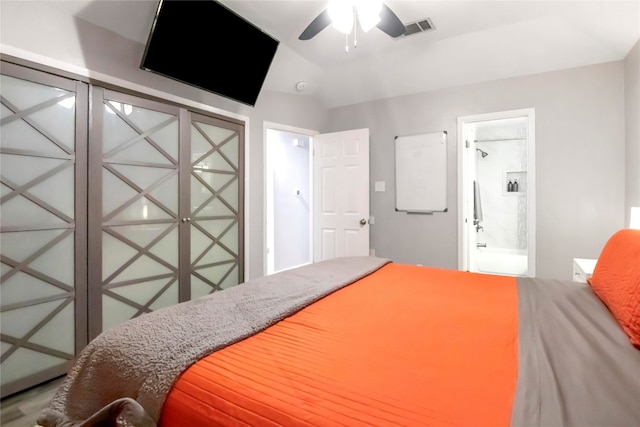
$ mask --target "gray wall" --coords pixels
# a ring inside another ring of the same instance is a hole
[[[640,39],[631,50],[625,60],[625,102],[626,124],[626,223],[624,224],[629,225],[629,217],[630,207],[635,206],[640,206]]]
[[[448,212],[431,215],[409,215],[395,212],[394,191],[371,192],[371,213],[375,218],[375,224],[371,226],[371,245],[379,256],[388,257],[397,262],[407,262],[456,269],[458,256],[457,117],[462,116],[533,107],[536,117],[537,276],[570,279],[572,269],[572,257],[597,258],[606,240],[624,224],[625,189],[625,115],[624,62],[610,63],[472,85],[333,109],[329,113],[329,131],[370,127],[371,161],[371,181],[386,181],[388,189],[394,189],[394,136],[446,130],[449,136],[448,167]]]
[[[264,198],[263,121],[309,129],[322,129],[328,113],[313,97],[262,91],[255,107],[247,106],[139,69],[139,65],[144,51],[144,46],[82,20],[71,18],[46,5],[46,2],[17,1],[3,0],[0,4],[0,39],[4,53],[84,75],[85,70],[89,70],[89,76],[97,80],[178,102],[188,101],[200,108],[212,107],[212,111],[235,117],[248,117],[249,127],[245,130],[250,145],[247,152],[246,164],[250,169],[248,185],[250,211],[244,227],[249,237],[249,279],[263,275],[264,219],[263,204]]]

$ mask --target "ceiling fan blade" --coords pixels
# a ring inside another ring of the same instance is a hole
[[[300,40],[308,40],[312,38],[328,26],[332,22],[327,9],[326,9],[316,17],[303,32],[299,37]]]
[[[383,4],[382,9],[380,13],[380,21],[377,25],[378,28],[390,36],[395,38],[404,34],[406,30],[404,25],[397,16],[387,5]]]

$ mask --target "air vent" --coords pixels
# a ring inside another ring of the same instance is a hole
[[[424,19],[405,24],[405,30],[404,37],[409,36],[431,30],[436,29],[432,21],[429,17]]]

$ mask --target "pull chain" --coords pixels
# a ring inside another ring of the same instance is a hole
[[[354,44],[354,48],[357,48],[357,24],[358,20],[357,13],[357,9],[354,5],[353,12],[354,19],[353,22]],[[349,53],[349,40],[348,38],[349,34],[345,34],[345,53]]]
[[[357,48],[357,10],[355,6],[354,9],[354,48]]]

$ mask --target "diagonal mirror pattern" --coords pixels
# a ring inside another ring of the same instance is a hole
[[[107,329],[129,319],[179,301],[178,217],[179,213],[179,128],[177,115],[134,104],[104,98],[102,110],[103,129],[102,136],[102,330]]]
[[[75,268],[75,146],[76,94],[72,91],[6,75],[1,75],[0,161],[0,180],[2,187],[0,198],[0,289],[1,351],[2,387],[23,381],[29,377],[66,365],[75,358],[75,301],[76,291]]]

